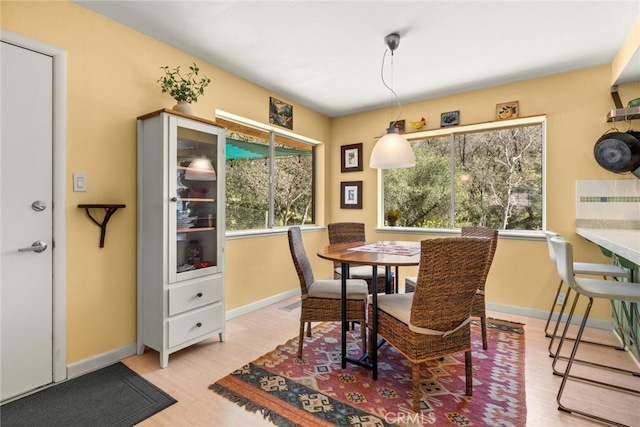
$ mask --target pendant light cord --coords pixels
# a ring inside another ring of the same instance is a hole
[[[385,49],[383,56],[381,67],[381,78],[382,82],[387,89],[393,94],[398,105],[399,111],[397,118],[395,119],[393,123],[390,127],[394,127],[399,120],[401,115],[402,108],[401,110],[401,104],[398,96],[394,89],[387,84],[384,78],[384,66],[387,52],[391,50]],[[392,75],[393,73],[393,51],[391,51],[391,61]],[[392,78],[393,80],[393,75]]]

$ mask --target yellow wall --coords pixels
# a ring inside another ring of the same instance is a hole
[[[203,97],[194,105],[196,114],[213,120],[215,108],[267,123],[269,95],[294,105],[295,119],[293,131],[320,141],[329,141],[329,119],[289,100],[230,74],[203,61],[69,2],[21,2],[1,1],[1,28],[68,51],[67,228],[67,287],[68,363],[74,362],[133,343],[136,339],[136,117],[161,108],[171,108],[175,103],[168,94],[162,94],[157,82],[163,65],[188,67],[194,60],[200,66],[201,72],[212,80]],[[285,236],[229,241],[227,247],[226,310],[232,309],[298,287],[297,277],[291,263]],[[117,212],[109,222],[104,249],[99,249],[99,230],[76,205],[84,203],[125,203],[127,207]],[[88,193],[75,193],[71,190],[73,172],[86,172],[88,180]],[[310,249],[325,243],[325,233],[304,233],[305,241]],[[320,205],[319,217],[324,219],[324,206]],[[273,271],[268,268],[275,263],[279,267]],[[314,264],[322,262],[310,256]]]
[[[73,363],[135,342],[136,328],[136,116],[174,105],[173,99],[159,90],[160,66],[188,65],[195,61],[212,82],[195,107],[196,115],[212,119],[215,108],[266,123],[270,94],[295,106],[294,132],[325,142],[318,150],[318,224],[345,220],[365,221],[369,238],[407,238],[376,233],[376,172],[366,167],[363,172],[340,174],[340,145],[364,142],[364,161],[366,165],[376,136],[382,135],[391,115],[388,108],[331,120],[214,66],[69,2],[0,2],[1,28],[61,48],[68,51],[67,230],[68,245],[67,268],[68,363]],[[605,121],[606,112],[613,107],[609,93],[610,65],[601,67],[404,105],[402,118],[415,120],[426,116],[429,128],[438,127],[440,112],[460,109],[462,124],[494,120],[495,103],[520,100],[521,116],[544,114],[548,116],[547,163],[548,191],[548,228],[558,231],[576,244],[576,256],[586,261],[603,259],[596,249],[574,234],[574,187],[577,179],[607,179],[620,178],[598,167],[591,152],[596,139],[610,127]],[[298,287],[298,283],[289,255],[286,234],[226,241],[226,310],[231,310]],[[488,301],[546,310],[558,278],[549,261],[544,243],[501,239],[489,280]],[[125,203],[127,208],[117,212],[109,223],[105,248],[98,249],[99,230],[76,206],[81,203]],[[364,210],[339,210],[339,181],[364,180]],[[314,249],[327,243],[326,231],[304,233],[306,249],[318,277],[330,276],[331,264],[314,256]],[[89,192],[73,193],[71,176],[75,172],[87,172]],[[640,84],[620,86],[620,94],[624,101],[640,90]],[[607,317],[604,307],[598,314]]]
[[[607,65],[563,74],[402,105],[402,119],[416,121],[423,117],[427,118],[427,126],[423,130],[439,128],[440,113],[460,109],[460,125],[495,121],[495,106],[499,103],[519,100],[521,117],[543,115],[547,117],[546,164],[547,229],[557,231],[575,244],[575,257],[581,260],[606,262],[595,245],[589,243],[575,234],[575,180],[612,179],[636,179],[629,175],[616,175],[599,167],[593,156],[593,147],[598,138],[612,126],[606,122],[606,114],[614,107],[610,92],[611,66]],[[367,167],[362,172],[340,173],[340,145],[364,142],[363,153],[366,166],[377,137],[381,136],[390,120],[397,112],[397,107],[382,109],[337,118],[332,121],[330,168],[328,184],[335,194],[328,201],[328,214],[332,221],[365,221],[368,240],[380,239],[419,240],[427,235],[376,233],[377,171]],[[510,240],[502,238],[499,243],[487,286],[487,301],[547,311],[557,287],[557,274],[549,259],[545,241]],[[363,180],[363,210],[341,210],[337,193],[341,181]],[[640,94],[640,83],[619,86],[620,95],[624,102]],[[607,303],[598,306],[593,316],[609,318]],[[400,269],[401,278],[416,271],[410,269]],[[628,124],[619,124],[620,129],[627,128]]]

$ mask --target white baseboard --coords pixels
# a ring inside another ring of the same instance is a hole
[[[226,311],[225,317],[227,321],[228,320],[250,313],[254,311],[275,303],[282,301],[295,296],[300,295],[300,288],[296,288],[289,291],[284,292],[264,299],[232,310]]]
[[[70,364],[67,367],[67,380],[118,362],[128,357],[136,354],[136,343],[132,343],[125,346]],[[300,294],[300,288],[291,290],[232,310],[227,311],[225,316],[226,320],[232,319],[254,311],[272,304],[282,301]]]
[[[524,316],[546,320],[548,318],[549,312],[544,310],[534,309],[525,307],[502,304],[487,302],[486,305],[486,309],[499,312]],[[613,330],[613,325],[611,320],[589,318],[587,322],[588,327],[607,330]],[[573,315],[571,324],[579,324],[582,320],[582,316]],[[557,321],[557,312],[552,319]]]
[[[132,343],[122,347],[103,353],[88,358],[68,365],[67,368],[67,380],[107,366],[118,362],[128,357],[136,354],[136,343]]]
[[[136,343],[131,344],[67,365],[67,379],[69,379],[104,367],[136,354]],[[296,288],[226,312],[224,317],[228,320],[247,314],[267,306],[290,298],[299,295],[300,290]],[[524,316],[546,320],[548,316],[548,311],[517,306],[487,302],[486,308],[493,311]],[[602,319],[588,319],[587,326],[600,329],[609,330],[613,329],[611,321]],[[583,318],[579,316],[574,316],[571,324],[579,324]]]

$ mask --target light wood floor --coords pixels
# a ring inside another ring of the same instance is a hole
[[[219,342],[217,337],[170,355],[168,368],[160,369],[158,352],[149,349],[141,356],[133,356],[122,361],[128,366],[175,398],[179,402],[139,424],[143,426],[272,426],[260,415],[252,413],[208,390],[208,386],[243,365],[274,349],[278,345],[297,335],[299,324],[299,309],[288,311],[280,309],[298,300],[292,298],[240,317],[227,321],[226,342]],[[527,426],[595,426],[600,424],[578,416],[557,411],[556,396],[561,378],[552,374],[551,363],[547,348],[549,339],[544,337],[544,321],[537,319],[490,311],[490,317],[525,323],[527,419]],[[640,397],[570,381],[565,393],[568,398],[565,404],[571,403],[581,409],[605,415],[629,426],[640,426]],[[585,344],[579,353],[583,358],[638,370],[633,360],[626,352]],[[611,332],[599,330],[589,330],[590,337],[616,342],[615,337]],[[618,378],[614,380],[640,390],[640,377]],[[607,372],[604,378],[614,382],[613,374]]]

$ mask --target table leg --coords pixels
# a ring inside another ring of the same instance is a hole
[[[377,296],[377,290],[374,286],[374,291],[372,294],[372,324],[371,335],[369,338],[371,343],[370,347],[372,350],[372,354],[370,355],[372,368],[372,378],[377,381],[377,377],[378,371],[377,366],[378,344],[377,346],[378,328]],[[373,265],[373,273],[372,277],[377,278],[377,265]],[[387,284],[384,286],[388,286],[388,282]]]
[[[395,266],[395,293],[399,293],[399,267],[397,266]]]
[[[391,267],[389,266],[385,266],[385,293],[390,295],[391,291],[391,277],[392,279],[391,271]]]
[[[346,368],[346,361],[347,356],[346,347],[346,334],[348,325],[347,318],[347,287],[346,285],[349,274],[349,264],[342,262],[341,279],[341,346],[341,366],[343,369]]]

